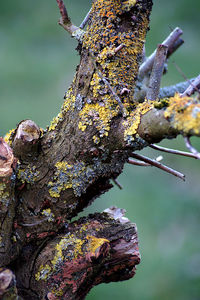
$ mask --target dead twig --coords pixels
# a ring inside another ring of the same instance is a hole
[[[118,182],[119,181],[114,178],[112,178],[113,183],[121,190],[123,189],[122,185]]]
[[[92,10],[92,7],[87,14],[82,22],[79,27],[81,29],[83,29],[86,25],[87,24],[90,17],[90,14]]]
[[[131,153],[133,154],[129,155],[133,158],[137,159],[146,163],[153,166],[158,168],[162,170],[179,178],[183,180],[185,180],[185,175],[173,169],[168,167],[168,166],[162,164],[156,160],[152,159],[149,158],[135,153]]]
[[[192,81],[190,81],[190,84],[184,92],[184,93],[181,94],[182,97],[186,96],[190,96],[194,94],[196,92],[200,93],[200,75],[199,75]]]
[[[189,151],[194,154],[197,159],[200,159],[200,154],[197,149],[192,146],[191,143],[190,138],[188,137],[184,137],[185,144]]]
[[[199,158],[193,153],[181,151],[167,148],[163,147],[153,144],[152,144],[148,147],[152,147],[151,148],[159,151],[168,153],[177,155],[182,156],[189,157],[197,159]]]
[[[60,11],[61,17],[59,21],[59,25],[61,25],[71,36],[75,38],[79,41],[82,41],[83,36],[84,32],[83,30],[76,26],[72,23],[67,11],[67,10],[64,4],[63,0],[56,0]]]

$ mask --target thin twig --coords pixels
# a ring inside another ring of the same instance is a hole
[[[122,185],[114,178],[112,178],[113,183],[121,190],[123,189]]]
[[[162,45],[158,45],[156,53],[152,70],[150,78],[149,86],[147,92],[147,99],[151,100],[155,100],[157,99],[159,95],[161,79],[163,74],[164,67],[166,60],[168,48],[169,47],[164,45],[160,44]]]
[[[181,94],[182,97],[186,96],[190,96],[194,94],[197,90],[198,93],[200,93],[200,75],[198,75],[195,79],[195,80],[191,82],[191,83],[188,87],[184,92],[184,93]]]
[[[144,162],[156,167],[160,169],[177,177],[183,180],[185,180],[185,175],[175,170],[164,165],[157,161],[146,157],[135,153],[132,153],[130,156],[141,161],[145,161]]]
[[[153,66],[154,61],[156,53],[156,49],[145,61],[140,67],[139,70],[139,75],[138,77],[142,78],[149,72],[150,72]],[[171,51],[170,49],[174,47],[175,42],[179,39],[182,34],[183,33],[181,29],[177,27],[170,34],[162,43],[163,45],[168,46],[169,51]]]
[[[152,166],[148,163],[146,163],[144,162],[131,159],[128,159],[128,163],[132,165],[140,166],[147,167]]]
[[[159,151],[168,153],[182,156],[189,157],[193,158],[198,159],[198,158],[195,154],[188,152],[181,151],[167,148],[163,147],[153,144],[152,143],[149,147],[153,148],[154,149]]]
[[[190,138],[188,137],[184,137],[185,144],[189,151],[195,155],[197,159],[200,159],[200,154],[197,149],[192,146],[191,143]]]
[[[87,24],[90,17],[90,14],[92,10],[92,7],[87,14],[82,22],[79,27],[81,29],[83,29],[86,25]]]
[[[60,20],[59,21],[59,25],[61,25],[71,36],[75,38],[79,41],[81,41],[84,33],[85,32],[78,27],[74,25],[71,21],[67,12],[67,10],[64,4],[63,0],[55,0],[57,1],[61,16]]]
[[[194,85],[193,82],[189,81],[191,80],[187,78],[187,77],[178,65],[174,62],[172,62],[178,71],[183,77],[187,82],[188,80],[189,85],[191,85],[195,91],[196,90],[199,94],[199,88],[198,90],[197,86]],[[184,97],[182,96],[186,96],[185,93],[185,91],[181,96]]]

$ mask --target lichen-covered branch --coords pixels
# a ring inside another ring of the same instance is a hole
[[[23,290],[24,298],[28,299],[26,293],[32,292],[31,299],[62,299],[84,299],[89,290],[96,285],[105,282],[124,280],[133,277],[135,273],[136,266],[140,261],[140,255],[138,250],[137,231],[135,224],[130,223],[128,219],[124,217],[124,210],[113,207],[104,213],[91,215],[69,224],[62,234],[59,235],[46,244],[44,248],[33,262],[31,255],[25,257],[25,261],[20,267],[16,275],[19,283],[20,281],[19,291]],[[28,266],[32,269],[31,278],[24,275],[23,269]]]

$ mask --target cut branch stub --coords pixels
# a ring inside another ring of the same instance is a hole
[[[40,128],[31,120],[25,120],[20,122],[16,130],[13,141],[12,146],[14,154],[18,159],[25,161],[32,159],[38,154],[39,141],[40,137]]]
[[[14,162],[14,157],[13,152],[9,145],[5,142],[3,138],[0,138],[0,178],[6,177],[11,175],[13,171],[12,166]]]
[[[13,274],[11,270],[2,268],[0,268],[0,299],[3,300],[12,300],[21,299],[17,297],[19,296],[18,295],[16,287],[15,275]]]
[[[35,262],[30,285],[27,285],[30,279],[21,277],[24,273],[22,268],[27,268],[27,264],[31,266],[32,262],[30,257],[27,258],[27,262],[20,266],[17,275],[18,282],[22,282],[24,286],[19,287],[19,291],[26,286],[27,292],[29,288],[39,297],[34,299],[42,299],[46,296],[49,299],[83,299],[92,287],[98,284],[105,282],[126,280],[134,276],[136,268],[135,267],[140,261],[140,256],[138,248],[137,232],[136,225],[131,223],[128,219],[124,217],[124,211],[116,208],[112,208],[105,213],[90,215],[68,225],[65,233],[58,236],[47,244],[38,256]]]

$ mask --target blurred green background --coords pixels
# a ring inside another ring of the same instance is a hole
[[[196,300],[200,298],[200,162],[186,158],[164,155],[164,163],[186,174],[186,183],[156,169],[126,166],[124,172],[118,179],[124,188],[121,192],[116,187],[99,199],[83,213],[103,210],[112,205],[125,208],[127,212],[127,216],[132,221],[137,223],[138,228],[142,260],[135,277],[129,281],[117,283],[103,284],[92,289],[86,300],[109,299],[114,296],[116,300],[126,299],[147,300]],[[4,135],[8,130],[14,128],[20,120],[30,118],[44,128],[58,112],[63,100],[63,96],[72,79],[79,57],[75,50],[76,44],[57,23],[59,15],[55,0],[37,0],[33,1],[21,0],[0,0],[0,68],[0,136]],[[151,30],[148,35],[147,42],[147,53],[149,53],[168,35],[172,28],[179,26],[183,29],[185,43],[177,53],[173,56],[169,65],[169,72],[163,79],[163,85],[175,83],[183,80],[182,76],[175,68],[173,61],[180,67],[187,78],[198,75],[200,68],[199,59],[200,39],[200,21],[199,17],[200,9],[200,0],[176,0],[172,1],[160,0],[155,0],[151,21]],[[91,1],[87,0],[65,0],[70,14],[75,24],[79,24],[89,9]],[[172,141],[164,141],[162,145],[186,150],[182,138]],[[156,158],[160,153],[144,149],[143,153]],[[200,143],[194,137],[193,144],[200,149]]]

